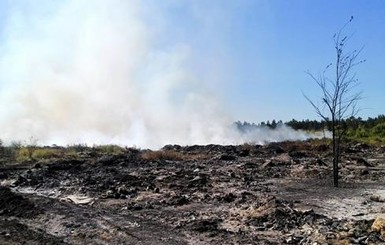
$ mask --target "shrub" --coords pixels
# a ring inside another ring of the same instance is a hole
[[[18,162],[22,162],[32,160],[32,155],[30,149],[29,149],[26,147],[21,147],[18,149],[16,149],[16,153],[15,160]]]
[[[372,128],[371,132],[371,136],[382,138],[385,138],[385,123],[383,122],[376,125],[376,126]]]

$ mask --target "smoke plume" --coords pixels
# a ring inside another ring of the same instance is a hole
[[[309,137],[284,127],[284,134],[275,135],[265,131],[258,132],[245,136],[230,126],[233,119],[225,109],[221,107],[221,100],[209,84],[214,75],[194,75],[194,65],[200,62],[193,55],[197,48],[186,41],[166,42],[174,37],[164,35],[168,26],[166,17],[160,13],[162,9],[152,5],[148,1],[98,0],[93,1],[79,0],[62,1],[11,1],[11,9],[2,30],[0,49],[0,138],[7,142],[14,141],[23,141],[31,137],[38,139],[40,144],[73,144],[77,143],[134,145],[142,147],[159,147],[165,144],[205,144],[209,143],[228,144],[236,144],[245,141],[268,141],[280,139],[292,139]],[[199,57],[203,60],[211,57]]]

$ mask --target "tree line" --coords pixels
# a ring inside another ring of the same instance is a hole
[[[355,117],[353,116],[346,119],[341,120],[340,126],[342,131],[343,129],[346,133],[346,137],[349,139],[366,142],[367,143],[385,143],[385,115],[380,114],[376,117],[369,117],[366,119],[359,117]],[[284,123],[282,120],[274,120],[263,121],[259,123],[241,122],[239,121],[235,122],[235,125],[240,131],[245,132],[252,130],[258,127],[264,127],[274,129],[282,125],[286,125],[296,130],[315,131],[332,130],[332,122],[329,120],[326,121],[322,120],[311,120],[307,119],[303,120],[299,120],[293,119]]]

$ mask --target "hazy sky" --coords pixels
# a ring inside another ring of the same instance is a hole
[[[326,1],[322,0],[246,0],[234,1],[230,0],[192,1],[183,0],[177,1],[161,1],[151,0],[142,5],[142,11],[147,12],[148,22],[156,22],[159,17],[164,29],[157,36],[162,38],[156,44],[165,47],[178,44],[187,44],[193,48],[191,64],[197,72],[208,73],[215,81],[210,85],[214,92],[217,86],[219,94],[237,119],[253,121],[276,119],[288,120],[292,118],[300,119],[316,117],[311,108],[303,98],[301,89],[311,96],[316,96],[317,88],[304,72],[308,70],[315,73],[321,70],[329,63],[334,61],[333,35],[353,14],[354,20],[348,31],[355,33],[350,43],[352,49],[365,47],[361,57],[367,61],[356,70],[365,97],[361,103],[363,117],[385,113],[385,98],[383,94],[385,83],[385,44],[385,2],[381,0],[355,0]],[[26,8],[46,8],[45,4],[53,1],[12,1],[0,0],[0,31],[7,27],[5,20],[11,10],[12,2],[18,2]],[[92,5],[93,1],[89,0],[88,4]]]
[[[358,49],[365,45],[361,58],[368,60],[356,69],[357,74],[364,97],[360,104],[362,110],[359,116],[366,117],[385,113],[385,98],[383,94],[385,83],[385,44],[385,0],[342,0],[336,1],[314,0],[163,0],[110,0],[54,0],[0,0],[0,88],[4,96],[13,98],[17,103],[9,114],[16,119],[39,121],[41,125],[35,127],[46,128],[48,115],[30,117],[37,110],[46,112],[51,115],[53,111],[64,110],[63,114],[57,115],[57,120],[83,112],[75,105],[68,107],[68,98],[79,98],[79,91],[83,91],[82,97],[86,98],[92,93],[94,97],[74,104],[101,109],[90,115],[105,115],[106,107],[124,107],[126,97],[131,97],[124,111],[108,112],[123,122],[139,114],[146,120],[159,120],[153,113],[169,113],[179,119],[204,110],[194,120],[200,121],[210,115],[223,121],[234,120],[257,122],[275,119],[282,120],[317,118],[316,114],[302,95],[302,91],[312,98],[317,98],[319,90],[305,72],[310,71],[316,73],[335,60],[332,35],[354,15],[354,20],[347,29],[347,33],[354,33],[347,49]],[[43,97],[48,94],[54,95],[55,99]],[[96,101],[102,97],[107,103]],[[49,108],[43,103],[56,105]],[[116,99],[116,104],[111,103],[111,98]],[[21,91],[23,95],[13,96]],[[181,109],[185,114],[177,114]],[[84,127],[94,124],[88,122]],[[95,116],[94,121],[101,121]]]

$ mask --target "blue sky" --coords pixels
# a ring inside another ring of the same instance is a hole
[[[302,91],[312,98],[317,98],[318,88],[305,72],[309,71],[317,73],[335,59],[332,36],[352,15],[354,20],[346,31],[354,34],[349,44],[353,50],[365,46],[361,58],[368,60],[356,69],[357,75],[361,83],[359,89],[363,91],[364,97],[360,104],[362,110],[359,115],[364,118],[385,113],[385,100],[383,95],[385,74],[385,66],[383,58],[385,54],[385,1],[379,0],[348,0],[331,1],[317,0],[238,0],[182,1],[170,0],[160,1],[154,0],[134,1],[140,5],[141,17],[149,26],[152,45],[162,50],[170,50],[180,46],[188,47],[189,57],[185,63],[196,78],[205,82],[176,89],[175,93],[181,90],[202,86],[213,96],[218,98],[223,110],[230,114],[236,120],[257,122],[275,119],[280,120],[317,118],[316,114],[302,95]],[[0,45],[4,38],[8,19],[16,8],[35,8],[28,13],[33,15],[37,9],[52,8],[44,6],[51,1],[19,1],[17,5],[11,1],[1,0],[0,5]],[[96,3],[90,0],[85,2],[90,5]],[[60,4],[65,1],[54,1]],[[179,94],[174,94],[175,99]]]
[[[347,33],[354,33],[347,49],[356,49],[365,46],[361,56],[366,62],[356,69],[357,75],[361,84],[358,89],[363,91],[364,97],[360,104],[362,110],[359,115],[365,118],[384,113],[385,106],[383,94],[384,76],[385,30],[383,26],[385,22],[385,1],[310,1],[306,0],[280,1],[240,0],[242,1],[194,1],[202,5],[207,4],[206,9],[200,5],[198,9],[205,18],[202,22],[198,22],[190,1],[185,1],[171,12],[176,25],[169,29],[178,28],[179,38],[193,42],[196,47],[204,53],[224,58],[221,65],[225,68],[217,76],[225,76],[226,83],[220,85],[226,104],[240,120],[255,121],[277,119],[290,120],[291,118],[302,119],[318,117],[302,95],[302,90],[312,98],[317,98],[318,89],[310,78],[306,75],[304,71],[318,72],[335,59],[332,35],[354,15],[354,20],[348,28]]]

